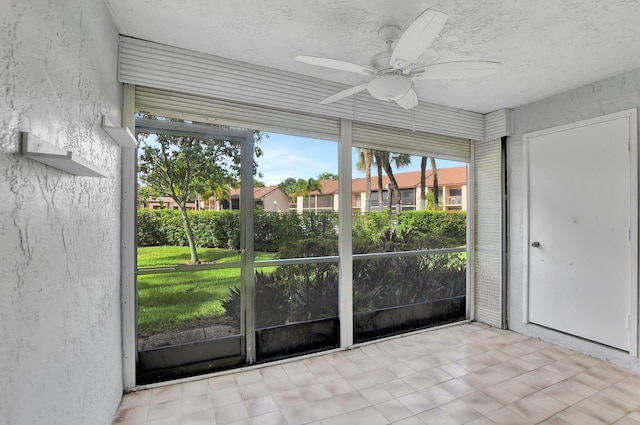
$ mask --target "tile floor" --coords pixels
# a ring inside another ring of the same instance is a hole
[[[386,340],[351,350],[247,370],[186,383],[173,385],[127,394],[123,398],[115,425],[318,424],[322,425],[433,424],[441,425],[456,424],[488,425],[493,424],[616,424],[625,425],[640,424],[640,376],[620,367],[509,331],[501,331],[475,322]]]

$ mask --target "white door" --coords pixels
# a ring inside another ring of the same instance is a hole
[[[637,309],[632,307],[637,297],[636,249],[637,193],[637,163],[630,158],[637,157],[636,117],[634,109],[624,114],[618,114],[525,135],[525,150],[528,155],[528,318],[530,322],[627,351],[637,348],[637,342],[632,344],[631,319],[637,315]]]

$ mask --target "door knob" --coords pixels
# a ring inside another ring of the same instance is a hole
[[[539,247],[540,245],[541,244],[537,241],[535,241],[531,243],[531,246],[535,248]]]

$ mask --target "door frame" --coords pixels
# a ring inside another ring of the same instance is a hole
[[[630,217],[630,259],[631,277],[630,310],[628,327],[630,336],[629,347],[629,354],[634,357],[638,357],[638,323],[639,319],[638,276],[638,204],[639,200],[638,187],[638,131],[637,108],[633,108],[615,113],[523,134],[523,237],[523,269],[522,320],[524,324],[529,324],[529,293],[530,287],[529,276],[530,260],[529,256],[530,234],[530,174],[529,151],[531,139],[545,135],[620,119],[627,118],[629,123],[630,195],[631,206]]]
[[[166,134],[183,135],[238,142],[240,150],[240,179],[241,183],[240,198],[240,260],[220,267],[213,265],[186,265],[176,266],[174,271],[195,271],[219,268],[240,268],[240,331],[239,335],[213,340],[174,345],[141,352],[137,348],[137,329],[133,337],[136,356],[135,369],[135,385],[142,385],[192,376],[198,374],[214,372],[234,365],[247,366],[255,363],[255,316],[254,309],[255,295],[253,237],[254,228],[253,209],[253,187],[254,131],[227,127],[205,126],[198,124],[168,121],[159,121],[141,118],[135,118],[135,135],[146,130]],[[133,302],[133,321],[137,324],[138,316],[138,304]],[[133,285],[135,295],[139,289],[135,275]],[[137,249],[137,237],[133,249],[134,256]],[[136,168],[138,159],[136,154],[135,160]],[[181,360],[190,359],[186,364]],[[137,181],[137,170],[134,179]],[[219,355],[214,358],[209,355]]]

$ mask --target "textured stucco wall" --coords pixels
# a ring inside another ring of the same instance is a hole
[[[600,357],[605,357],[615,362],[640,371],[640,363],[635,359],[618,351],[612,350],[533,325],[526,325],[522,323],[524,238],[523,208],[524,200],[523,195],[524,187],[523,134],[534,131],[575,122],[638,107],[640,103],[640,70],[639,70],[595,83],[515,109],[514,114],[514,136],[509,138],[507,147],[508,165],[509,227],[509,327],[514,330],[564,345],[574,349]]]
[[[122,393],[119,269],[120,195],[120,149],[100,128],[100,118],[104,114],[114,123],[119,122],[122,90],[117,81],[117,31],[103,0],[2,0],[0,4],[0,237],[0,424],[111,424]],[[56,146],[76,153],[108,171],[109,178],[76,177],[18,155],[16,131],[29,131]]]

